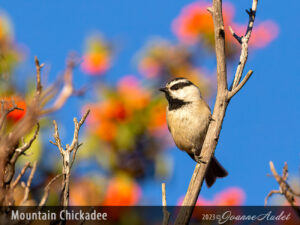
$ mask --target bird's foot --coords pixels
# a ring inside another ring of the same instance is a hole
[[[195,161],[200,164],[201,163],[206,164],[207,162],[203,160],[203,157],[199,155],[194,154]]]

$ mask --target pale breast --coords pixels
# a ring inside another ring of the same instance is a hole
[[[192,153],[192,148],[201,148],[203,143],[211,115],[210,110],[206,103],[204,101],[200,101],[196,103],[195,102],[188,104],[181,108],[177,110],[167,111],[167,119],[168,125],[174,141],[176,145],[179,149],[183,150],[189,153]]]

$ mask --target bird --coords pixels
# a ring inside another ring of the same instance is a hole
[[[200,89],[189,80],[183,77],[179,77],[168,82],[165,87],[158,89],[164,93],[168,104],[166,111],[166,115],[168,128],[176,145],[180,150],[184,151],[194,160],[198,163],[207,163],[200,158],[202,146],[212,117],[210,108],[201,95]],[[213,155],[206,171],[205,180],[208,187],[210,187],[215,183],[216,179],[226,177],[228,173]]]

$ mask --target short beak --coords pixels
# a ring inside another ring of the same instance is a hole
[[[167,88],[160,88],[159,90],[162,92],[166,93],[167,92]]]

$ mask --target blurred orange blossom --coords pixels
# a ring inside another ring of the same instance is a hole
[[[119,101],[115,99],[108,99],[103,102],[95,104],[88,106],[91,110],[91,113],[87,121],[88,124],[90,129],[91,130],[97,134],[101,138],[106,141],[111,141],[115,138],[117,130],[117,127],[116,122],[119,121],[125,121],[129,114],[126,110],[123,104]]]
[[[148,128],[151,134],[156,135],[161,135],[161,134],[166,132],[167,131],[166,114],[166,108],[165,104],[157,104],[152,108],[151,113],[149,124]]]
[[[196,204],[198,206],[208,205],[217,206],[238,206],[243,204],[245,200],[245,195],[244,191],[240,188],[236,187],[230,187],[218,193],[214,196],[213,200],[207,200],[203,198],[200,196]]]
[[[214,195],[213,200],[208,200],[199,195],[199,197],[197,201],[196,206],[239,206],[243,204],[245,200],[245,194],[243,190],[241,188],[237,187],[230,187]],[[183,198],[181,198],[178,204],[179,205],[181,205]]]
[[[132,115],[137,111],[144,109],[148,104],[150,100],[150,93],[146,89],[142,88],[137,79],[133,76],[125,76],[118,82],[117,87],[117,91],[114,96],[108,97],[101,102],[87,106],[91,109],[91,113],[88,119],[89,129],[96,134],[102,139],[106,141],[113,141],[117,135],[118,129],[118,125],[121,123],[125,123],[132,119]]]
[[[198,1],[185,6],[182,10],[180,14],[174,21],[172,25],[172,29],[178,38],[185,43],[189,44],[193,44],[197,42],[201,37],[205,42],[213,44],[214,34],[213,21],[211,16],[207,9],[211,4],[207,2],[202,1]],[[234,7],[229,3],[224,3],[223,8],[223,16],[225,24],[231,24],[233,18],[234,12]]]
[[[100,37],[93,37],[88,40],[88,44],[87,49],[83,56],[83,61],[81,64],[81,68],[83,72],[89,75],[101,75],[105,73],[111,66],[111,50],[106,42]]]
[[[103,205],[116,206],[129,206],[136,205],[138,202],[141,196],[141,189],[139,185],[129,176],[124,173],[120,173],[110,180],[107,188],[106,195],[104,200]]]
[[[103,196],[103,189],[102,192],[100,187],[95,183],[92,180],[85,178],[82,179],[73,181],[71,184],[70,193],[70,204],[74,206],[78,206],[97,205],[101,205],[101,201],[102,201],[101,197]]]
[[[8,119],[14,122],[16,122],[22,119],[26,113],[26,102],[21,97],[17,96],[12,96],[8,97],[1,97],[1,101],[3,101],[4,105],[4,110],[6,110],[11,109],[14,105],[14,104],[19,108],[23,110],[21,110],[17,109],[9,113],[7,116]]]
[[[189,44],[194,44],[198,41],[201,40],[213,47],[214,33],[212,16],[210,14],[207,9],[211,4],[207,2],[203,1],[198,1],[193,3],[192,3],[183,8],[179,16],[175,19],[173,23],[172,28],[177,37],[183,42]],[[278,33],[278,25],[271,21],[265,21],[258,24],[256,24],[253,29],[252,36],[248,45],[258,48],[264,47],[277,37]],[[244,35],[247,27],[246,24],[242,25],[237,24],[233,22],[234,11],[234,6],[229,3],[224,3],[223,8],[223,15],[225,27],[226,39],[228,42],[236,45],[240,45],[234,38],[229,31],[228,27],[232,26],[237,34],[241,36]]]
[[[141,109],[145,107],[149,103],[150,99],[150,93],[146,89],[142,88],[137,78],[131,75],[127,75],[122,78],[118,83],[117,88],[118,93],[119,93],[123,100],[125,105],[129,108],[136,109]]]

